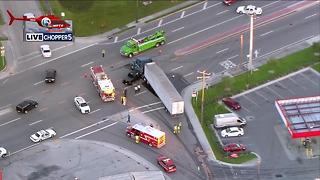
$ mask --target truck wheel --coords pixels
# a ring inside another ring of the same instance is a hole
[[[37,105],[33,106],[36,108],[39,106]]]
[[[127,133],[127,136],[130,137],[131,137],[131,134]]]
[[[29,112],[27,110],[23,112],[26,114]]]
[[[131,53],[127,56],[130,58],[134,57],[133,56],[133,54]]]
[[[160,45],[160,43],[156,43],[156,47],[159,47]]]
[[[161,45],[164,45],[165,43],[165,41],[161,41]]]

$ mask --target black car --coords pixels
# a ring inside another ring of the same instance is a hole
[[[129,73],[127,78],[122,81],[123,83],[123,84],[127,85],[131,85],[135,82],[141,79],[141,75],[142,76],[140,72],[135,70],[134,70]]]
[[[56,78],[56,73],[57,73],[55,69],[47,69],[46,71],[45,82],[48,83],[54,83]]]
[[[38,107],[38,102],[37,102],[33,100],[24,100],[23,102],[19,103],[16,107],[16,111],[20,113],[20,112],[23,113],[29,113],[27,112],[33,109]]]

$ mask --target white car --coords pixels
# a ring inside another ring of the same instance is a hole
[[[30,139],[34,142],[36,143],[53,137],[57,134],[56,133],[52,128],[49,128],[45,130],[41,130],[34,134],[30,136]]]
[[[41,54],[42,52],[43,57],[47,58],[51,57],[52,54],[51,53],[50,46],[48,45],[42,45],[40,46],[41,50]]]
[[[248,6],[239,6],[236,10],[237,13],[240,14],[245,14],[254,15],[252,14],[261,15],[262,13],[262,8],[251,5],[246,5]]]
[[[231,128],[227,128],[221,131],[221,136],[224,137],[230,137],[243,136],[244,134],[244,132],[242,128],[236,127],[229,127]]]
[[[74,99],[75,106],[79,109],[82,114],[85,114],[90,113],[90,108],[89,106],[83,97],[78,96],[77,95]]]
[[[1,147],[0,148],[0,157],[5,158],[8,154],[7,150],[5,148]]]

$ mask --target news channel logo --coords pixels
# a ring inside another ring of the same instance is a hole
[[[72,21],[70,20],[64,20],[71,26],[68,28],[55,28],[49,29],[44,27],[40,27],[36,22],[24,21],[24,25],[23,32],[24,41],[29,42],[55,42],[72,41],[74,40],[73,35]],[[41,22],[43,25],[48,24],[50,24],[50,19],[48,18],[43,18]]]

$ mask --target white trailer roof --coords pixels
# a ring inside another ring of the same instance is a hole
[[[148,126],[141,124],[134,124],[136,125],[132,126],[133,128],[145,133],[157,138],[159,138],[165,135],[165,133],[161,131],[150,126]]]

